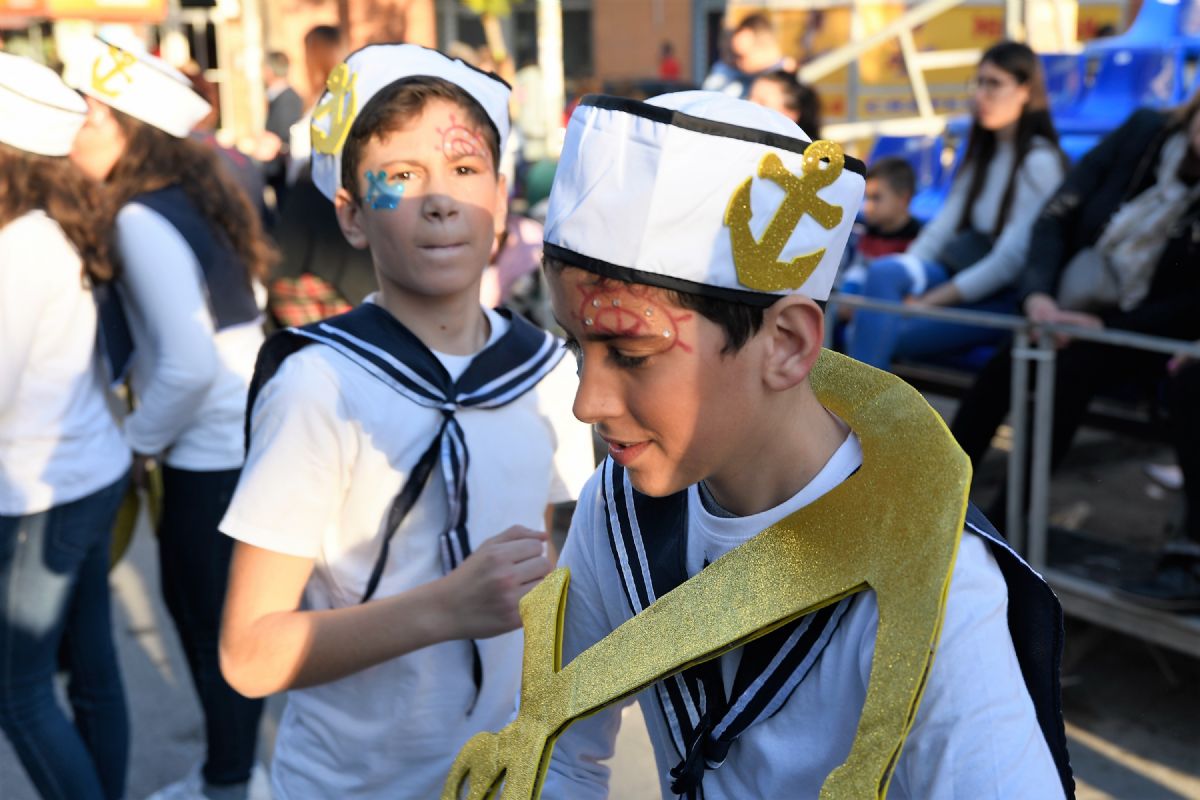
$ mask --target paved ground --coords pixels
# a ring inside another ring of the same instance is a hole
[[[1071,624],[1064,675],[1064,693],[1072,755],[1083,800],[1118,798],[1130,800],[1200,800],[1200,661],[1094,628]],[[128,800],[141,800],[157,787],[185,773],[201,756],[200,716],[176,639],[158,596],[153,540],[142,530],[127,560],[114,573],[117,635],[133,721],[133,743]],[[1169,459],[1162,447],[1135,444],[1092,435],[1083,441],[1066,473],[1055,483],[1054,510],[1057,522],[1096,531],[1102,535],[1153,547],[1175,507],[1176,498],[1150,485],[1140,470],[1144,459]],[[637,707],[628,712],[614,765],[613,799],[646,800],[658,797],[650,749]],[[0,800],[37,800],[6,743],[0,738]],[[267,753],[282,701],[274,701],[263,725],[264,757]],[[1003,471],[999,463],[986,465],[983,475],[990,481]]]

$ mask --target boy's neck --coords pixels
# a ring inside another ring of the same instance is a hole
[[[909,225],[912,219],[911,215],[905,217],[898,222],[886,224],[881,224],[874,226],[876,231],[883,235],[889,235],[897,233]]]
[[[490,324],[480,304],[478,282],[462,293],[439,297],[419,296],[382,283],[377,298],[378,304],[399,320],[431,350],[451,355],[471,355],[483,349],[490,336]]]
[[[787,501],[812,481],[846,439],[850,429],[820,404],[807,383],[796,391],[799,408],[792,404],[791,413],[765,415],[771,421],[759,430],[750,432],[740,450],[741,455],[724,464],[717,473],[706,478],[705,484],[721,507],[739,516],[747,516],[769,510]]]

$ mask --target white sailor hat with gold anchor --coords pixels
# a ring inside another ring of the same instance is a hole
[[[115,109],[178,138],[187,137],[194,126],[211,112],[211,105],[194,91],[188,78],[163,60],[136,48],[97,37],[90,41],[84,70],[75,77],[76,89]]]
[[[800,293],[820,301],[827,299],[864,192],[864,166],[831,141],[813,141],[792,121],[772,110],[715,92],[691,91],[660,95],[645,103],[597,94],[585,97],[571,116],[550,200],[545,230],[545,255],[614,278],[757,305],[768,305],[781,295]]]
[[[75,137],[85,120],[87,107],[82,98],[65,84],[54,71],[27,58],[0,52],[0,143],[39,155],[61,157],[70,154]]]
[[[359,113],[380,90],[400,79],[419,76],[437,77],[457,85],[478,102],[497,130],[500,148],[503,153],[510,128],[508,105],[511,92],[509,85],[496,75],[484,72],[458,59],[453,59],[438,51],[412,44],[385,44],[366,46],[352,54],[332,72],[312,114],[312,178],[318,189],[331,200],[341,186],[341,153],[348,134]]]

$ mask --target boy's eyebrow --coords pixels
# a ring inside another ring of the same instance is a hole
[[[655,339],[659,337],[653,332],[649,331],[642,333],[620,333],[608,331],[587,330],[579,337],[575,337],[556,315],[552,315],[556,323],[567,333],[569,341],[576,341],[580,339],[593,342],[604,342],[622,339],[630,340],[643,339]]]

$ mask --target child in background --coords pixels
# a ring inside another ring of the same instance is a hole
[[[869,264],[880,257],[904,252],[920,232],[921,223],[912,216],[909,209],[916,187],[914,168],[905,160],[898,157],[887,157],[877,161],[867,168],[862,223],[856,224],[853,230],[840,286],[843,291],[855,292],[861,288]]]
[[[313,118],[313,182],[335,204],[342,231],[353,246],[370,249],[380,290],[351,312],[271,337],[260,353],[249,404],[247,465],[221,529],[236,540],[222,635],[222,666],[232,684],[249,697],[290,690],[272,764],[275,799],[423,800],[437,795],[456,750],[474,733],[503,724],[513,711],[523,648],[516,602],[549,571],[544,523],[548,505],[573,500],[593,467],[590,431],[569,416],[569,399],[577,381],[558,340],[509,312],[480,307],[480,281],[507,210],[505,181],[496,168],[509,130],[509,87],[496,77],[416,45],[366,46],[335,68]]]

